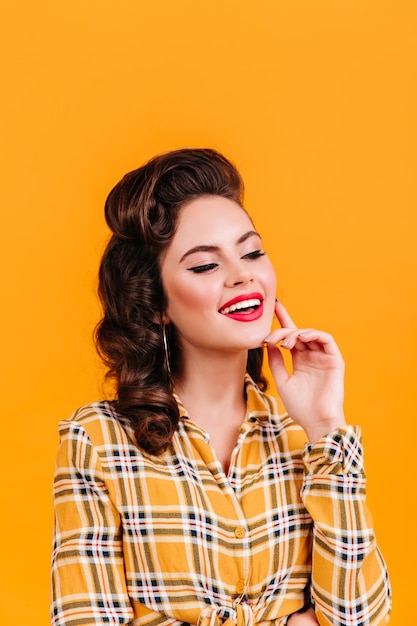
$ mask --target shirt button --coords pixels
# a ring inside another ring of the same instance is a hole
[[[236,592],[239,596],[240,595],[244,592],[245,588],[245,584],[243,582],[239,582],[236,586]]]
[[[245,529],[242,527],[239,526],[235,528],[234,533],[236,537],[240,539],[244,537],[246,533]]]

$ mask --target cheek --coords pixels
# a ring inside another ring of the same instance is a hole
[[[269,260],[265,269],[265,281],[268,291],[268,295],[273,296],[274,300],[275,298],[277,283],[276,273],[272,265]]]
[[[197,314],[204,314],[212,311],[213,306],[217,306],[217,296],[213,288],[208,282],[188,281],[175,284],[167,285],[167,298],[168,304],[167,309],[167,313],[171,318],[174,324],[181,323],[181,319],[193,317]]]
[[[271,319],[271,323],[274,316],[275,310],[275,300],[276,296],[277,280],[275,271],[272,265],[269,262],[268,270],[266,273],[266,285],[268,294],[267,305],[267,314]]]

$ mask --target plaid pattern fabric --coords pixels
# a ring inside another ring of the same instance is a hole
[[[305,445],[305,433],[287,416],[278,416],[273,398],[260,392],[247,375],[246,379],[247,411],[231,461],[229,473],[226,477],[210,446],[208,435],[187,417],[184,407],[179,403],[181,419],[170,449],[159,458],[142,452],[135,446],[130,427],[115,414],[110,403],[102,402],[86,405],[60,424],[60,443],[54,487],[55,505],[55,538],[53,556],[51,626],[133,625],[138,626],[179,626],[185,623],[203,626],[270,624],[283,626],[291,613],[301,608],[311,595],[320,624],[353,626],[385,624],[390,611],[390,589],[385,565],[376,544],[371,518],[365,503],[365,487],[359,429],[355,427],[342,428],[312,445]]]

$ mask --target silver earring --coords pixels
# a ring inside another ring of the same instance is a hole
[[[168,325],[163,324],[163,329],[162,327],[163,333],[163,342],[164,348],[165,362],[169,375],[172,376],[170,365],[170,358],[168,342],[167,337],[167,333],[166,326]]]

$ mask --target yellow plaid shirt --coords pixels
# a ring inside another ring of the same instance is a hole
[[[207,433],[189,419],[179,401],[181,419],[170,448],[159,458],[140,451],[135,444],[130,427],[119,418],[109,402],[93,403],[81,408],[60,425],[60,443],[54,487],[55,507],[55,536],[53,556],[51,626],[111,625],[180,626],[184,624],[240,626],[283,626],[290,615],[312,598],[319,623],[353,626],[386,624],[390,610],[390,588],[385,565],[378,548],[365,500],[365,480],[359,428],[350,426],[334,431],[313,446],[305,444],[305,433],[287,416],[278,416],[274,399],[260,391],[247,375],[246,379],[247,411],[226,477],[211,447]]]

